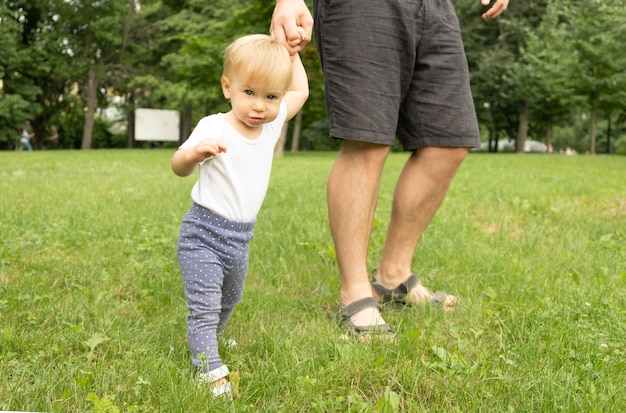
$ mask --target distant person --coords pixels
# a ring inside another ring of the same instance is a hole
[[[50,127],[50,135],[47,139],[48,143],[48,149],[57,149],[59,144],[59,136],[58,126],[55,124],[51,124]]]
[[[17,131],[20,136],[20,145],[18,151],[22,151],[25,149],[29,151],[33,150],[30,140],[34,138],[35,134],[22,127],[17,127],[16,129]]]
[[[248,35],[238,39],[226,48],[221,83],[224,96],[230,101],[231,110],[225,114],[220,113],[202,118],[187,140],[172,157],[171,164],[174,173],[182,177],[191,175],[199,164],[199,176],[191,192],[193,204],[182,222],[177,249],[188,309],[188,339],[193,363],[199,374],[200,383],[208,383],[213,396],[231,395],[231,387],[227,377],[230,372],[218,354],[217,333],[224,329],[235,306],[241,301],[248,264],[248,253],[255,222],[268,188],[275,144],[279,139],[283,125],[299,111],[308,97],[308,83],[305,70],[298,54],[291,57],[284,46],[266,35]]]

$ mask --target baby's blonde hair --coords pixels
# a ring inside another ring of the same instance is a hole
[[[280,79],[284,79],[286,90],[290,84],[292,79],[292,61],[286,48],[281,44],[267,35],[261,34],[253,34],[241,37],[233,42],[225,49],[224,56],[224,60],[223,75],[227,77],[240,76],[260,81],[266,83],[271,82],[275,82]]]

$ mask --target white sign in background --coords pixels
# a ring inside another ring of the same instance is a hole
[[[148,109],[141,108],[135,110],[135,140],[140,141],[169,141],[178,142],[180,134],[180,116],[179,112],[174,110]]]

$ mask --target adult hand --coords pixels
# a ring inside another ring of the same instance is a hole
[[[508,6],[509,0],[496,0],[492,7],[486,12],[481,16],[484,21],[492,20],[501,14],[506,10]],[[492,0],[481,0],[481,4],[488,7]]]
[[[282,43],[292,55],[301,51],[311,39],[313,24],[313,19],[308,8],[303,0],[277,0],[272,19],[270,30],[271,37]]]

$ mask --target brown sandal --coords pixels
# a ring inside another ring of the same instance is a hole
[[[384,304],[389,303],[404,306],[402,305],[411,304],[406,301],[406,297],[414,287],[420,284],[419,278],[415,275],[411,274],[408,279],[393,290],[388,289],[375,279],[377,271],[375,268],[372,274],[371,285],[376,297]],[[435,306],[443,306],[446,298],[448,296],[446,292],[440,290],[433,293],[429,303]]]
[[[380,302],[372,297],[365,297],[354,302],[345,307],[340,304],[337,312],[336,317],[341,326],[347,329],[352,334],[360,338],[374,334],[395,334],[395,330],[389,325],[385,323],[385,324],[366,326],[356,326],[351,319],[352,316],[358,312],[366,308],[377,308],[380,312],[381,308]]]

